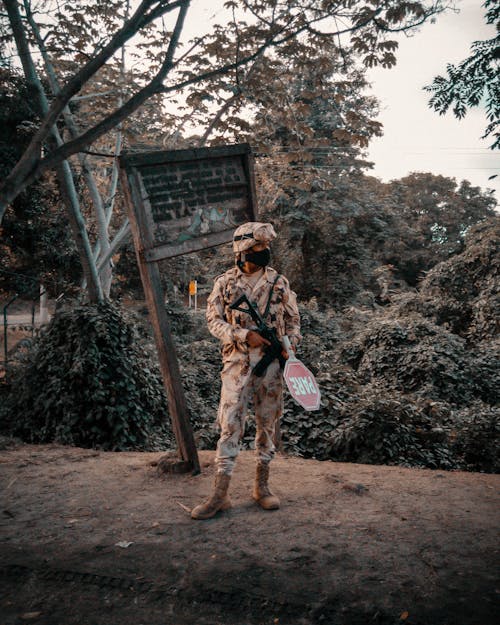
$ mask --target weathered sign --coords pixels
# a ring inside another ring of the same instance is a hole
[[[230,242],[235,228],[243,222],[256,220],[256,208],[251,151],[247,144],[198,149],[123,154],[120,158],[121,183],[134,241],[138,264],[154,332],[163,379],[167,393],[170,413],[181,459],[172,470],[192,470],[199,473],[199,461],[182,386],[178,362],[166,312],[158,262],[163,259]]]
[[[134,199],[135,203],[144,214],[144,223],[149,229],[152,236],[152,247],[143,251],[146,260],[151,261],[179,255],[222,244],[231,241],[233,231],[239,224],[255,219],[255,195],[250,147],[246,144],[228,146],[138,154],[127,154],[121,157],[120,164],[126,170],[129,184],[137,189]]]

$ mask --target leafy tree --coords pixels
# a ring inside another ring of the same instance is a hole
[[[452,255],[462,251],[465,236],[471,226],[494,215],[496,202],[491,192],[485,192],[463,180],[458,187],[455,179],[429,173],[413,173],[403,178],[393,181],[386,186],[386,199],[394,214],[393,218],[396,236],[389,240],[379,257],[382,262],[392,264],[408,284],[415,286],[423,273],[439,262],[447,259]]]
[[[45,24],[30,0],[22,0],[26,25],[25,31],[18,12],[10,5],[10,17],[17,46],[22,53],[23,66],[39,112],[48,108],[45,92],[57,97],[62,81],[75,70],[76,64],[87,58],[98,45],[102,30],[115,28],[120,18],[120,3],[92,4],[84,16],[85,5],[77,4],[56,7]],[[109,174],[101,175],[102,159],[99,163],[94,157],[80,153],[76,163],[64,162],[59,175],[63,199],[67,205],[76,240],[79,244],[83,267],[92,297],[98,296],[101,287],[104,297],[109,295],[112,277],[110,260],[114,250],[122,241],[127,232],[128,223],[115,225],[112,214],[117,203],[118,159],[107,159],[111,166]],[[123,52],[122,58],[114,60],[89,80],[75,100],[62,111],[61,132],[67,132],[71,138],[77,136],[81,128],[95,123],[96,119],[93,102],[99,97],[104,112],[122,101],[127,89]],[[160,117],[154,114],[155,107],[144,116],[142,124],[137,124],[137,116],[132,116],[126,127],[122,124],[114,136],[105,137],[94,145],[94,150],[120,154],[123,132],[138,125],[144,127]],[[37,77],[37,72],[30,55],[30,42],[37,47],[43,61],[43,69],[47,78],[43,87]],[[54,15],[58,19],[59,28],[53,28]],[[56,145],[62,143],[62,136],[56,136]],[[110,230],[117,233],[110,243]],[[90,244],[93,240],[95,244],[91,257]],[[87,226],[87,232],[82,228],[85,221]],[[151,106],[157,104],[152,97]],[[125,17],[129,11],[125,8]]]
[[[500,33],[498,32],[496,36],[488,40],[474,42],[471,47],[471,55],[456,66],[452,64],[447,65],[447,77],[437,76],[425,89],[434,94],[429,101],[429,106],[441,114],[445,114],[452,105],[456,118],[461,119],[467,114],[467,109],[479,106],[485,99],[488,124],[482,139],[492,135],[494,140],[491,149],[500,148]],[[483,6],[486,8],[486,23],[496,25],[497,31],[500,30],[500,4],[495,0],[486,0]]]
[[[371,166],[366,160],[364,151],[372,137],[380,134],[381,126],[375,119],[379,109],[376,100],[366,94],[367,84],[364,72],[359,66],[356,55],[330,40],[323,42],[322,53],[313,58],[307,46],[300,46],[293,55],[273,56],[271,67],[254,64],[248,74],[243,75],[240,83],[253,114],[246,127],[237,127],[233,117],[221,117],[213,128],[215,137],[220,132],[232,132],[241,139],[248,139],[258,150],[257,167],[260,212],[263,218],[273,220],[283,235],[274,243],[275,265],[289,276],[301,297],[321,296],[343,304],[365,282],[360,269],[368,255],[359,232],[362,227],[356,186],[360,179],[362,170]],[[353,238],[338,234],[345,227]]]
[[[262,151],[257,167],[263,215],[277,223],[282,234],[274,246],[277,267],[288,275],[301,298],[317,297],[321,301],[341,307],[371,283],[370,268],[373,263],[369,242],[377,239],[374,233],[382,225],[379,208],[365,191],[370,185],[361,172],[372,165],[366,161],[364,150],[371,138],[381,133],[380,124],[374,119],[378,111],[377,102],[365,93],[367,85],[364,73],[356,67],[355,57],[345,51],[325,49],[325,56],[317,66],[306,64],[304,75],[284,74],[287,88],[268,94],[266,104],[256,117],[256,141]]]
[[[129,19],[82,65],[77,73],[69,77],[47,112],[33,140],[21,161],[3,185],[2,203],[11,201],[21,189],[39,176],[42,172],[81,150],[118,124],[136,110],[150,97],[157,93],[178,93],[190,85],[203,82],[219,75],[227,75],[231,84],[237,84],[236,70],[275,47],[285,45],[300,35],[306,37],[312,33],[317,37],[322,23],[335,23],[335,18],[342,18],[342,22],[349,25],[320,36],[329,37],[351,32],[358,41],[364,41],[367,48],[364,57],[374,63],[387,57],[386,40],[391,31],[411,28],[443,9],[442,3],[406,2],[391,0],[374,8],[350,1],[337,3],[325,2],[318,7],[316,2],[289,0],[277,3],[236,1],[226,2],[226,8],[248,10],[253,13],[252,23],[234,21],[232,27],[222,26],[214,29],[214,33],[206,35],[201,51],[207,55],[204,64],[206,70],[192,74],[190,70],[199,55],[200,48],[188,51],[184,57],[175,59],[189,6],[189,0],[166,2],[156,0],[143,0]],[[121,47],[137,33],[163,15],[170,14],[177,11],[174,29],[169,33],[166,49],[162,51],[161,63],[155,77],[137,91],[112,113],[104,116],[93,126],[41,158],[40,148],[68,102],[97,71],[110,60]],[[17,7],[15,0],[4,0],[7,10],[13,13]]]
[[[23,0],[24,16],[32,30],[27,29],[17,0],[3,0],[8,14],[9,24],[31,86],[37,96],[41,118],[41,124],[23,155],[1,186],[0,220],[8,202],[46,170],[61,166],[62,185],[91,298],[96,301],[102,297],[100,279],[76,196],[69,157],[85,150],[134,113],[152,97],[181,97],[190,86],[197,85],[203,90],[187,99],[187,107],[201,108],[205,100],[232,105],[240,94],[241,74],[246,67],[251,74],[253,61],[260,59],[273,63],[275,52],[288,56],[308,54],[312,59],[320,55],[325,42],[343,34],[352,37],[351,46],[369,66],[380,62],[387,67],[394,63],[395,42],[390,41],[391,32],[413,28],[444,8],[442,2],[405,2],[401,0],[390,0],[381,6],[375,3],[373,7],[347,0],[338,3],[289,0],[271,3],[241,0],[226,2],[225,7],[234,16],[226,24],[218,25],[187,47],[182,38],[190,4],[189,0],[143,0],[129,17],[121,3],[95,3],[81,2],[69,5],[54,4],[55,9],[43,32],[43,19],[36,20],[29,0]],[[113,66],[115,56],[136,34],[137,51],[144,45],[142,59],[146,59],[150,72],[136,71],[129,85],[110,109],[98,98],[85,127],[80,129],[68,118],[68,106],[76,95],[80,96],[89,82]],[[32,40],[38,43],[51,84],[53,96],[50,103],[43,91],[30,50]],[[108,218],[96,193],[91,192],[98,215],[97,226],[104,264],[112,250],[107,240],[106,223]],[[60,30],[64,32],[66,40],[55,60],[48,59],[47,50]],[[55,125],[62,116],[70,133],[59,135]],[[48,149],[47,140],[53,134],[57,145]],[[170,21],[157,26],[163,18]],[[89,190],[93,183],[88,175]]]

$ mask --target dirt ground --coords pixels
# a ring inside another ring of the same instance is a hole
[[[498,615],[498,544],[499,476],[312,461],[279,455],[272,465],[272,487],[283,503],[280,511],[264,512],[249,498],[255,462],[252,452],[242,452],[232,483],[233,508],[208,521],[192,521],[187,511],[203,499],[212,486],[213,452],[201,452],[202,475],[160,475],[153,465],[163,454],[103,452],[51,445],[41,446],[22,445],[0,450],[0,537],[0,625],[82,625],[362,625],[406,623],[413,625],[493,625]]]

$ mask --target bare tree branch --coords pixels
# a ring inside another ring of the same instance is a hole
[[[227,99],[213,118],[200,139],[198,143],[199,147],[203,147],[206,143],[210,135],[223,116],[230,108],[241,96],[241,92],[237,92],[231,96]]]

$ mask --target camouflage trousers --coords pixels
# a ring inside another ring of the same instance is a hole
[[[218,416],[218,422],[221,432],[217,446],[215,463],[217,472],[231,475],[238,455],[248,413],[249,401],[253,400],[256,425],[255,448],[258,462],[268,463],[273,459],[275,452],[274,438],[276,423],[280,419],[283,409],[283,382],[282,373],[277,359],[270,364],[262,377],[255,376],[252,372],[252,368],[263,354],[258,350],[250,350],[250,361],[247,354],[243,360],[226,362],[221,373],[222,385]]]

